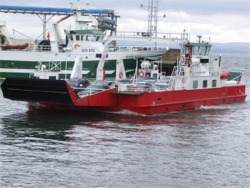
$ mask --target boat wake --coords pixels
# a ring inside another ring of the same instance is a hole
[[[111,114],[127,115],[140,116],[146,117],[149,115],[141,114],[127,110],[122,110],[120,111],[113,111],[109,112],[111,111],[105,112]]]
[[[207,110],[225,110],[236,109],[240,108],[238,107],[243,105],[244,107],[246,104],[247,103],[238,104],[240,103],[235,103],[233,104],[226,104],[222,105],[206,106],[202,106],[196,109]]]
[[[207,110],[223,110],[231,108],[228,106],[230,105],[222,105],[218,106],[202,106],[196,109]]]

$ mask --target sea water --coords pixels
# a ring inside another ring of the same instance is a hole
[[[171,187],[234,187],[249,187],[250,175],[249,169],[250,119],[250,102],[249,95],[244,103],[199,108],[195,110],[169,113],[161,115],[147,116],[136,115],[127,113],[120,114],[59,112],[29,111],[26,102],[11,101],[3,98],[0,92],[0,187],[44,187]],[[222,63],[224,68],[231,71],[240,71],[244,74],[242,78],[247,84],[247,94],[250,95],[249,88],[249,57],[245,55],[225,54]]]

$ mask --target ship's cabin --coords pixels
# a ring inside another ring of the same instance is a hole
[[[96,30],[71,30],[70,32],[66,33],[66,43],[69,44],[67,43],[84,42],[100,42],[102,41],[104,37],[104,33],[100,31]]]
[[[208,56],[212,45],[207,42],[203,42],[193,43],[187,42],[189,43],[184,44],[182,50],[183,50],[183,54],[193,56]]]
[[[189,67],[193,65],[205,64],[209,63],[209,56],[210,50],[212,45],[210,43],[198,40],[200,41],[196,42],[188,42],[183,44],[181,50],[181,64],[185,64]]]

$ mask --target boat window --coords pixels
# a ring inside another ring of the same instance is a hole
[[[120,51],[128,51],[128,48],[126,47],[120,47]]]
[[[212,80],[212,87],[216,87],[217,83],[217,80]]]
[[[208,55],[210,51],[210,47],[208,46],[207,45],[206,54],[204,55]]]
[[[207,46],[203,46],[205,47],[201,47],[200,50],[199,55],[208,55],[209,51],[209,47]]]
[[[101,58],[102,56],[102,54],[96,54],[96,58]]]
[[[89,36],[86,36],[86,41],[89,41]]]
[[[208,54],[207,53],[207,47],[208,46],[204,47],[204,55]]]
[[[207,80],[203,80],[203,88],[207,88]]]
[[[96,41],[99,41],[100,36],[97,36],[96,39]]]
[[[154,73],[153,76],[153,78],[157,79],[158,74],[156,73]]]
[[[206,55],[207,51],[207,47],[206,45],[203,49],[203,54],[201,55]]]
[[[199,50],[198,46],[194,46],[196,47],[193,47],[193,55],[198,55],[199,51]]]
[[[79,41],[80,40],[80,36],[78,35],[76,35],[76,41]]]
[[[91,41],[96,41],[96,36],[92,35],[91,36]]]
[[[194,90],[196,88],[198,88],[198,80],[194,80],[193,82],[193,86]]]
[[[85,40],[84,39],[84,36],[82,34],[81,36],[81,41]]]

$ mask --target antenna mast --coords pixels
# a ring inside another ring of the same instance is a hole
[[[148,29],[147,31],[149,35],[150,33],[150,36],[154,36],[157,37],[157,30],[158,14],[158,2],[160,1],[156,0],[148,0]]]

